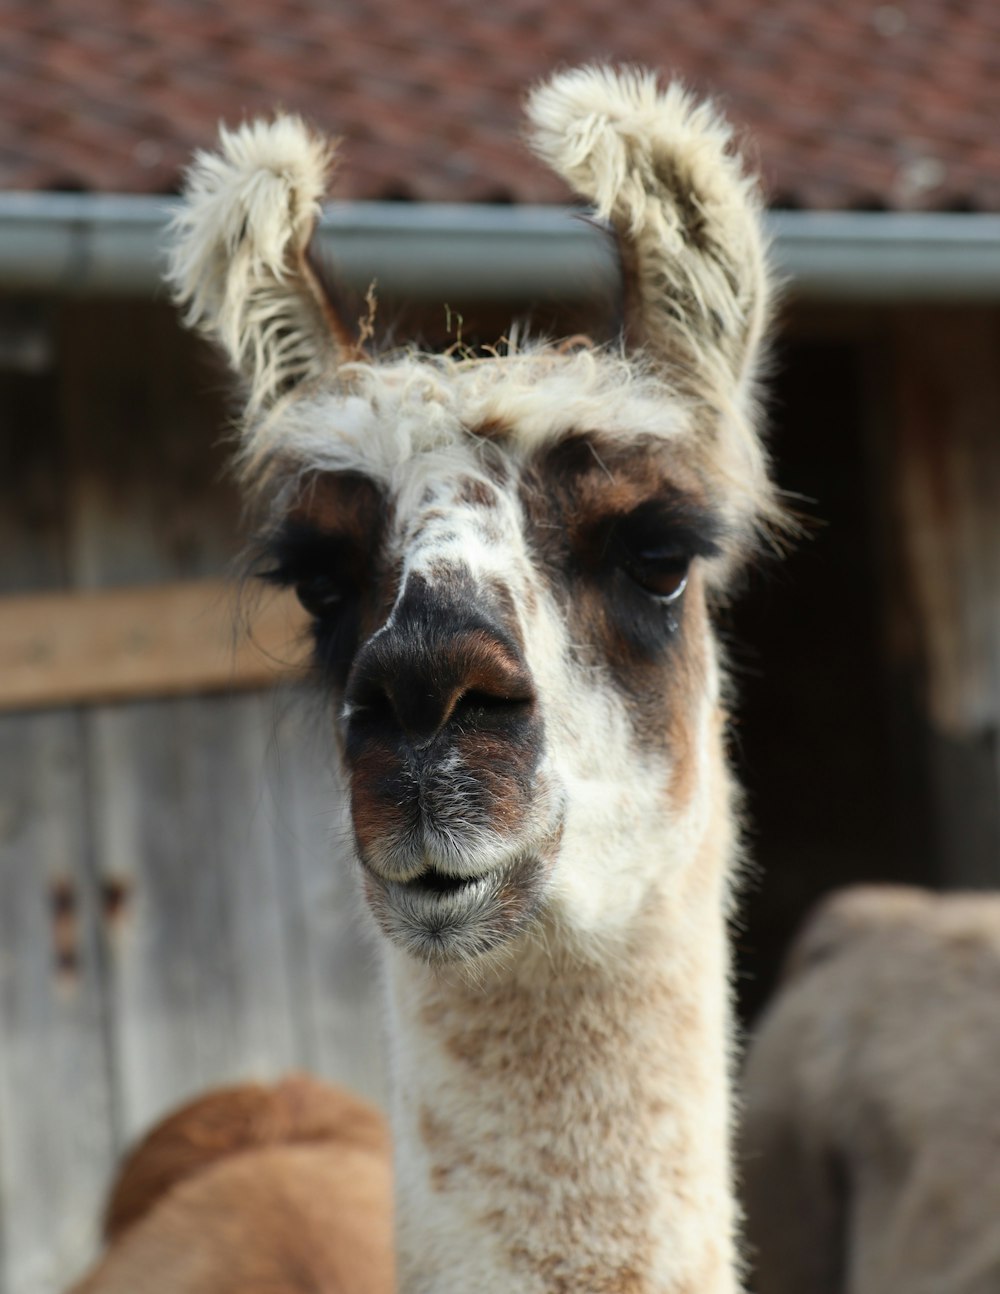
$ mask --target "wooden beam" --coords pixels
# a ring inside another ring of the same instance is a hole
[[[291,595],[268,592],[243,618],[234,587],[219,579],[102,590],[30,594],[0,597],[0,712],[267,687],[303,666],[308,652],[307,618]]]

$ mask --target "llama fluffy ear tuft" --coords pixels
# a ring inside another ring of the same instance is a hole
[[[186,307],[186,321],[223,346],[232,365],[248,385],[248,415],[258,414],[298,383],[326,374],[356,351],[347,329],[337,317],[307,256],[333,159],[332,148],[293,116],[280,116],[272,121],[256,121],[231,131],[221,128],[218,152],[198,152],[187,174],[183,203],[173,222],[168,278],[178,302]]]
[[[626,282],[626,322],[630,339],[656,357],[717,386],[721,378],[737,396],[751,380],[769,298],[756,181],[747,175],[733,148],[732,131],[709,103],[698,103],[675,82],[661,91],[653,74],[640,70],[587,67],[558,74],[533,92],[527,104],[531,142],[537,154],[546,161],[617,230]]]

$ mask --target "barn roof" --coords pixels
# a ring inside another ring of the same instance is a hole
[[[1000,9],[995,0],[841,0],[837,7],[808,0],[629,0],[512,0],[476,7],[461,0],[123,0],[0,0],[0,188],[141,193],[171,193],[191,149],[213,137],[219,119],[232,121],[282,106],[347,139],[338,197],[453,202],[563,202],[566,192],[517,142],[523,88],[558,65],[600,59],[635,61],[678,72],[696,89],[716,94],[732,118],[748,127],[774,206],[823,210],[1000,211]]]

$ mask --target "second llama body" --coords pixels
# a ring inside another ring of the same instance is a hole
[[[990,1294],[1000,1288],[1000,1158],[1000,1117],[994,1061],[1000,1038],[1000,894],[985,892],[935,893],[909,886],[865,885],[838,891],[823,899],[792,946],[782,982],[756,1030],[747,1059],[745,1108],[741,1141],[747,1219],[758,1294],[884,1294]]]

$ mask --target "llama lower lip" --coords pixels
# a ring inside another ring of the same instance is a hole
[[[408,882],[384,881],[366,870],[364,882],[366,895],[379,925],[387,935],[408,952],[427,962],[451,962],[486,954],[517,936],[535,913],[540,895],[541,865],[536,857],[529,855],[477,877],[452,877],[433,869]]]

